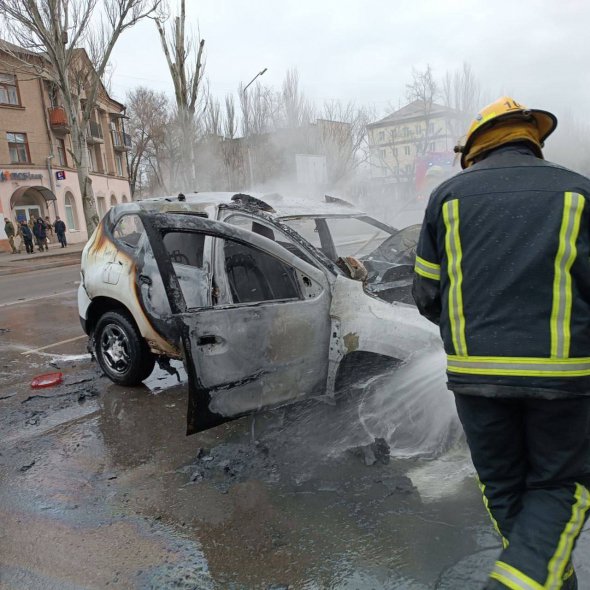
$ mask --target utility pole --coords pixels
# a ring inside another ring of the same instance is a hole
[[[246,139],[247,153],[249,170],[250,182],[250,188],[253,188],[254,184],[254,180],[252,160],[251,153],[250,144],[250,140],[249,135]],[[269,69],[265,67],[265,68],[258,72],[242,90],[242,94],[246,97],[246,91],[251,84],[259,77],[263,75]]]

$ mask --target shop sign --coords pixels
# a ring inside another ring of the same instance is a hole
[[[35,180],[42,180],[43,178],[42,174],[39,174],[27,172],[14,172],[9,170],[5,170],[0,172],[0,182],[12,181]]]
[[[66,179],[66,175],[65,171],[61,170],[55,172],[56,178],[58,180],[64,180]]]

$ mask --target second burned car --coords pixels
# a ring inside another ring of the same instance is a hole
[[[114,207],[105,216],[83,251],[79,306],[80,318],[98,362],[110,380],[123,385],[137,385],[150,374],[157,359],[164,364],[175,358],[184,360],[189,380],[188,434],[198,432],[242,415],[309,396],[334,393],[356,378],[405,361],[415,352],[438,342],[437,330],[420,316],[411,302],[410,290],[418,225],[398,231],[362,213],[344,201],[327,197],[325,202],[289,200],[278,195],[257,196],[228,193],[203,193],[154,199]]]

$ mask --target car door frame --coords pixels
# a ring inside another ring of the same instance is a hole
[[[219,388],[207,388],[199,377],[197,368],[203,357],[196,349],[195,336],[187,324],[187,315],[209,312],[230,312],[237,308],[256,308],[261,315],[266,307],[288,304],[280,301],[230,304],[193,309],[188,308],[163,240],[163,235],[169,231],[197,232],[211,237],[234,241],[259,250],[279,260],[311,280],[309,284],[321,286],[321,296],[325,297],[326,318],[325,350],[318,353],[324,355],[325,371],[320,377],[324,390],[328,379],[329,354],[331,330],[330,308],[331,304],[331,284],[325,272],[299,258],[272,240],[235,226],[199,216],[186,215],[181,213],[159,213],[142,211],[140,215],[169,301],[172,314],[170,318],[179,334],[189,382],[189,404],[187,418],[187,434],[193,434],[260,409],[274,404],[259,404],[230,416],[224,415],[211,411],[212,393],[218,394],[218,389],[237,391],[256,380],[256,375],[244,375],[244,379]],[[303,291],[300,298],[290,301],[305,304],[315,296],[310,288],[309,296]],[[207,260],[213,272],[216,266],[215,260]],[[273,371],[278,377],[280,368]],[[303,290],[299,277],[298,286]],[[310,391],[304,394],[313,394],[318,392]],[[278,405],[288,402],[282,400]]]

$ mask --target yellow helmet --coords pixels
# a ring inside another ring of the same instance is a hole
[[[466,159],[476,138],[484,131],[489,129],[499,123],[509,122],[514,119],[515,121],[531,123],[535,128],[539,144],[542,148],[544,140],[556,129],[558,119],[551,113],[546,111],[529,109],[512,98],[504,96],[483,108],[472,122],[467,133],[464,146],[458,145],[454,148],[456,153],[461,153],[461,168],[466,168],[468,164]]]

